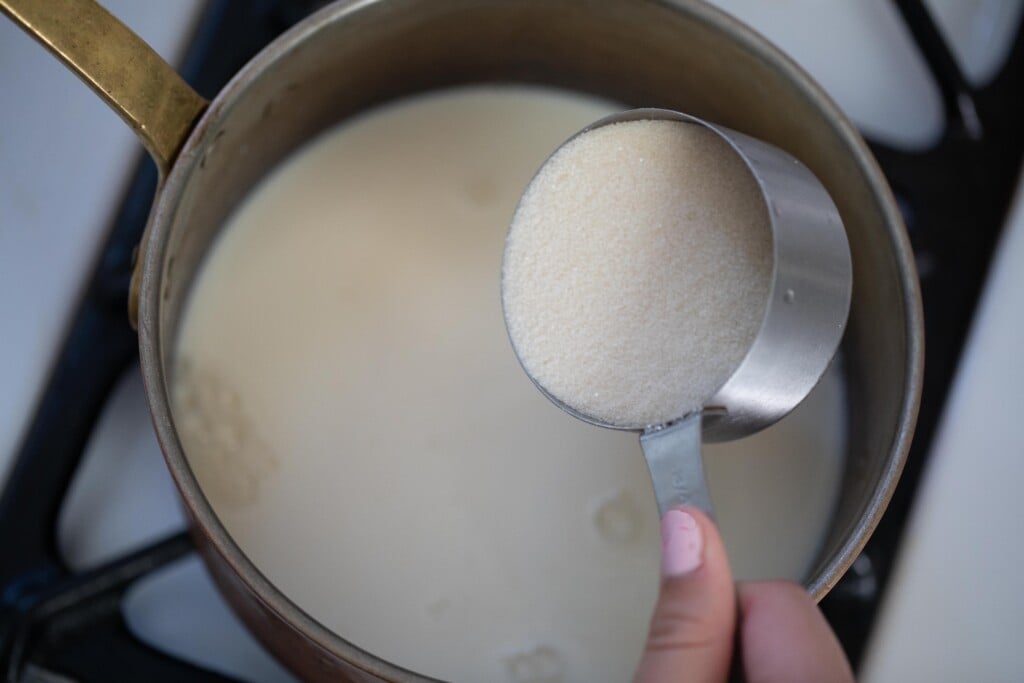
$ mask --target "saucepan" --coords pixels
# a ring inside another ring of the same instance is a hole
[[[896,203],[874,159],[857,131],[812,79],[769,42],[730,16],[696,0],[640,0],[622,3],[567,0],[346,0],[321,9],[273,42],[239,72],[211,103],[204,100],[147,46],[107,12],[89,0],[0,0],[0,7],[81,76],[135,130],[159,167],[160,184],[139,253],[128,314],[137,326],[143,375],[156,433],[206,563],[227,600],[266,647],[301,676],[314,680],[393,681],[426,680],[354,646],[312,619],[269,582],[231,539],[197,482],[176,433],[169,398],[170,360],[185,299],[205,253],[233,208],[278,161],[325,128],[370,107],[409,94],[474,82],[521,82],[547,84],[637,106],[656,106],[684,111],[772,143],[800,159],[826,186],[842,215],[852,255],[854,284],[849,322],[843,343],[848,399],[848,449],[841,493],[826,541],[805,583],[809,592],[820,600],[849,568],[877,524],[896,485],[911,439],[920,395],[923,360],[921,307],[912,256]]]

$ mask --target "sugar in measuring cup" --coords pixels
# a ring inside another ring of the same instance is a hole
[[[791,155],[767,143],[683,113],[661,109],[635,109],[603,118],[570,138],[543,165],[525,191],[509,228],[502,269],[502,303],[508,333],[519,362],[537,387],[565,412],[602,427],[638,431],[661,513],[685,503],[712,512],[703,470],[701,440],[720,441],[743,437],[771,425],[794,409],[818,382],[838,348],[846,324],[852,288],[852,263],[843,224],[831,197],[812,172]]]

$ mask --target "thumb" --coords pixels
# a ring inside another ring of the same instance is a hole
[[[672,683],[680,681],[699,683],[719,683],[727,679],[733,646],[736,614],[735,593],[730,569],[721,538],[713,522],[699,510],[688,507],[667,512],[661,522],[662,544],[662,581],[660,595],[653,614],[648,639],[633,683]]]

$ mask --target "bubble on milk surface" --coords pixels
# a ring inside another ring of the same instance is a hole
[[[599,536],[605,541],[611,544],[624,544],[633,541],[638,535],[641,527],[640,510],[629,492],[624,489],[620,489],[612,495],[598,502],[594,509],[592,516],[592,521]]]
[[[199,368],[187,359],[181,359],[177,365],[173,387],[176,427],[188,460],[202,487],[216,499],[230,505],[247,505],[256,501],[263,481],[277,469],[277,460],[246,411],[243,399],[224,378],[206,368]]]
[[[563,683],[566,665],[564,657],[560,652],[548,645],[541,645],[529,650],[517,653],[505,658],[506,669],[509,674],[509,680],[513,683]]]

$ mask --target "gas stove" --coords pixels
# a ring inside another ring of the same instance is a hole
[[[7,680],[291,681],[291,677],[259,646],[225,605],[195,554],[150,425],[137,365],[136,339],[125,314],[132,255],[148,214],[157,176],[120,122],[43,51],[5,22],[0,28],[0,81],[4,86],[0,131],[0,316],[6,323],[0,366],[0,474],[6,476],[0,507],[0,668]],[[821,605],[852,660],[860,663],[886,588],[987,272],[1017,182],[1024,145],[1024,36],[1021,31],[1022,3],[1010,0],[904,1],[721,0],[717,3],[765,34],[810,71],[865,133],[900,203],[917,259],[925,307],[927,363],[920,419],[908,463],[889,509],[861,557]],[[284,0],[136,3],[120,0],[106,5],[173,62],[196,91],[210,98],[256,51],[323,2]]]

